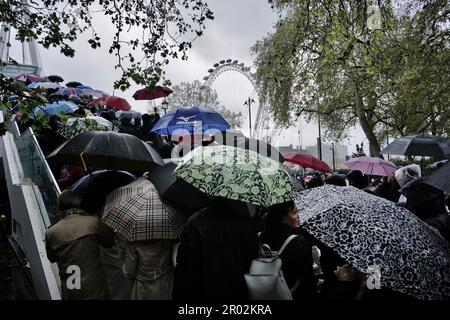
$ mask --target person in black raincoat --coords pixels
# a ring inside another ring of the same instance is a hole
[[[376,187],[373,193],[377,196],[388,200],[394,202],[398,202],[400,197],[400,193],[397,191],[401,188],[394,176],[389,176],[391,177],[385,177],[385,180],[381,184]]]
[[[211,205],[199,211],[189,218],[182,234],[177,256],[175,274],[173,296],[174,300],[193,301],[230,300],[241,301],[248,300],[248,290],[243,275],[249,272],[252,260],[258,256],[259,243],[255,224],[248,213],[247,204],[223,199],[214,199]]]
[[[316,282],[313,268],[312,249],[308,241],[303,236],[299,235],[291,241],[280,255],[282,262],[282,270],[288,286],[292,290],[295,285],[297,287],[293,292],[293,296],[295,300],[310,300],[316,297]],[[271,250],[278,251],[288,237],[293,234],[297,234],[299,226],[299,217],[298,212],[293,201],[286,202],[269,207],[267,216],[265,220],[266,224],[265,230],[261,235],[261,243],[270,245]]]
[[[426,223],[439,232],[440,235],[445,239],[450,242],[450,216],[446,209],[444,193],[440,190],[424,183],[424,178],[418,178],[405,185],[400,191],[407,198],[405,207]]]

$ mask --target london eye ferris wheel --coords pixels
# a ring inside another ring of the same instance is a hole
[[[227,59],[216,63],[208,70],[208,74],[203,78],[204,82],[203,88],[208,88],[211,90],[204,90],[205,93],[202,99],[207,106],[209,98],[208,93],[215,91],[220,104],[233,113],[242,115],[242,120],[239,126],[243,133],[252,138],[267,141],[275,144],[280,134],[280,129],[273,122],[270,115],[269,105],[260,99],[262,96],[250,67],[237,60]]]

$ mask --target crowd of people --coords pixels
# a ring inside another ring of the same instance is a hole
[[[260,243],[267,244],[276,251],[291,234],[298,234],[281,255],[283,272],[288,286],[293,289],[293,299],[302,300],[412,299],[413,298],[385,288],[375,291],[367,290],[365,275],[300,227],[302,212],[298,212],[294,202],[290,201],[267,208],[257,208],[242,202],[219,198],[212,199],[208,206],[188,217],[181,237],[176,240],[152,240],[129,242],[122,238],[101,222],[101,212],[89,212],[82,207],[83,200],[78,193],[66,190],[60,196],[59,205],[65,216],[47,231],[46,239],[48,258],[59,263],[61,280],[67,279],[66,267],[71,264],[80,265],[84,273],[80,290],[63,290],[63,299],[171,299],[183,301],[233,300],[244,301],[248,299],[247,287],[243,277],[249,270],[252,260],[258,257]],[[349,185],[395,202],[407,208],[431,227],[437,234],[449,241],[450,220],[448,205],[443,194],[437,194],[422,183],[419,166],[411,165],[399,169],[394,176],[388,178],[372,191],[367,188],[367,178],[359,171],[350,172],[345,179],[342,175],[329,175],[323,183],[344,187]],[[405,197],[405,202],[401,202],[399,188]],[[411,181],[406,190],[400,188]]]
[[[301,227],[302,212],[298,211],[293,200],[266,207],[256,207],[248,203],[218,197],[212,198],[204,208],[186,217],[183,231],[179,239],[153,239],[130,242],[101,221],[104,213],[104,198],[99,197],[100,204],[87,207],[85,196],[69,188],[87,173],[80,166],[64,166],[59,169],[58,182],[63,192],[59,195],[58,206],[61,212],[61,219],[46,231],[47,259],[58,264],[61,283],[62,299],[172,299],[180,301],[206,301],[223,300],[244,301],[248,299],[248,290],[244,277],[249,271],[252,260],[259,256],[262,242],[276,252],[290,235],[297,235],[280,255],[283,273],[296,301],[317,300],[413,299],[413,297],[385,288],[375,291],[367,290],[365,275]],[[375,187],[368,176],[357,170],[344,174],[314,175],[309,179],[293,174],[292,181],[297,192],[306,189],[316,188],[326,184],[342,187],[351,186],[403,206],[427,224],[443,239],[450,242],[450,231],[449,198],[424,184],[419,165],[410,165],[398,169],[393,176],[382,178]],[[80,106],[74,116],[98,115],[113,123],[120,133],[132,134],[152,145],[163,158],[169,158],[174,145],[149,131],[159,119],[157,111],[131,120],[127,118],[117,119],[114,109],[83,106],[79,100]],[[58,129],[61,124],[57,116],[52,116],[49,127],[36,132],[44,153],[50,152],[63,142],[64,138],[58,135]],[[68,288],[71,266],[78,266],[81,272],[81,286]],[[22,126],[22,130],[32,124],[32,120]]]

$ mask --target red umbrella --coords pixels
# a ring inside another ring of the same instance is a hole
[[[300,166],[304,168],[310,168],[321,172],[328,173],[332,173],[333,171],[326,163],[320,160],[313,156],[306,154],[299,154],[293,153],[291,154],[285,155],[283,156],[286,161],[291,162]]]
[[[107,106],[118,110],[127,111],[131,110],[131,105],[124,99],[117,96],[108,96],[106,97],[99,98],[97,99],[93,99],[89,104],[93,105],[98,104],[105,106]]]
[[[138,90],[133,94],[133,98],[136,100],[151,100],[159,98],[168,96],[169,95],[173,92],[170,88],[161,86],[154,86],[156,87],[152,90],[146,88]]]

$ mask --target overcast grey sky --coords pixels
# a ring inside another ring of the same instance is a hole
[[[276,13],[272,11],[266,0],[208,0],[209,7],[214,11],[215,20],[207,22],[205,34],[194,42],[193,47],[189,52],[189,59],[185,61],[175,61],[166,68],[167,76],[174,84],[184,81],[202,80],[214,63],[226,58],[237,59],[250,67],[253,63],[253,58],[250,53],[250,49],[253,44],[271,31],[277,19]],[[67,81],[75,80],[112,94],[113,81],[121,75],[114,69],[115,57],[108,54],[106,45],[99,49],[93,51],[85,40],[83,36],[74,45],[77,55],[73,58],[64,57],[57,49],[41,50],[41,56],[44,68],[44,74],[59,74]],[[307,124],[302,120],[301,142],[303,146],[315,144],[318,133],[317,126],[313,124]],[[126,98],[135,109],[141,112],[145,111],[147,102],[134,100],[131,95],[141,87],[134,86],[125,92],[115,91],[113,94]],[[280,145],[299,144],[298,128],[283,131],[278,141]],[[104,40],[109,40],[112,36],[108,26],[109,22],[101,16],[96,16],[95,26]],[[224,78],[222,82],[218,81],[220,86],[227,81],[232,82],[235,92],[229,92],[228,96],[237,95],[236,86],[240,86],[241,80],[244,88],[247,84],[245,79],[237,79],[235,74],[231,81]],[[350,144],[349,152],[355,149],[354,145],[362,141],[361,130],[357,130],[355,136],[348,141],[343,141],[344,144]],[[366,147],[369,144],[364,139]],[[237,98],[243,101],[242,96]],[[241,91],[241,95],[247,95]],[[221,89],[226,91],[227,87]]]

